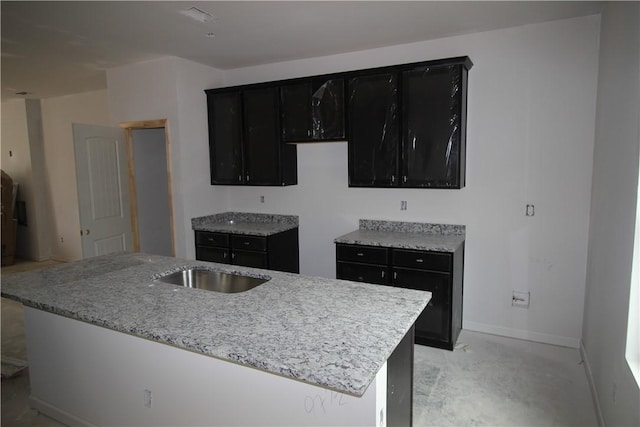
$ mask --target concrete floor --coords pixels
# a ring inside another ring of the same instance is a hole
[[[586,376],[578,350],[466,331],[462,331],[454,352],[416,345],[415,349],[414,400],[414,426],[597,426],[597,420]],[[61,424],[29,408],[28,404],[29,386],[27,368],[11,378],[2,380],[2,427],[61,426]],[[2,357],[14,360],[26,359],[21,304],[2,298]],[[8,274],[11,270],[3,268],[1,274]]]

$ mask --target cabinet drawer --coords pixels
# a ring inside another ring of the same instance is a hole
[[[231,235],[231,249],[237,249],[253,251],[260,251],[265,252],[267,249],[267,239],[264,237],[255,236],[235,235]]]
[[[352,261],[360,263],[379,264],[388,264],[388,249],[383,247],[378,247],[362,246],[337,244],[336,248],[337,260],[342,261]]]
[[[225,248],[229,246],[229,237],[227,234],[208,232],[202,232],[196,231],[196,245],[202,245],[220,247],[225,247]]]
[[[232,253],[232,264],[244,266],[248,267],[263,268],[268,268],[268,262],[267,253],[263,252],[245,251],[239,250],[234,250]]]
[[[228,249],[224,248],[211,247],[207,246],[196,246],[196,259],[198,260],[211,262],[226,263],[230,263]]]
[[[394,266],[399,266],[432,271],[451,272],[452,264],[452,254],[446,253],[430,252],[411,250],[407,250],[393,249],[392,257]]]
[[[337,261],[337,278],[339,279],[348,280],[378,284],[388,284],[388,267],[386,266],[345,262]]]

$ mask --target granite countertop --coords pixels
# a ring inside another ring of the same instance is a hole
[[[262,214],[256,213],[229,212],[194,218],[192,218],[192,229],[198,231],[218,232],[262,236],[268,236],[292,229],[298,227],[298,217],[293,215]]]
[[[392,352],[423,310],[430,298],[430,293],[400,288],[305,276],[280,272],[152,255],[126,253],[93,258],[35,271],[2,276],[2,295],[32,307],[132,335],[247,366],[357,396],[362,395]],[[262,285],[245,292],[230,294],[176,286],[154,280],[161,276],[193,266],[208,269],[271,279]]]
[[[354,244],[409,249],[445,252],[454,252],[464,243],[466,226],[460,225],[436,224],[423,223],[387,221],[360,219],[359,224],[359,229],[355,231],[336,238],[334,243]]]

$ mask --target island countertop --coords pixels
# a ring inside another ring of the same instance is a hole
[[[430,299],[430,293],[406,289],[315,277],[221,264],[142,254],[109,255],[29,272],[7,275],[2,278],[2,295],[35,308],[132,335],[357,396],[362,395],[399,342],[411,327]],[[181,287],[156,281],[160,276],[193,267],[271,279],[261,285],[246,292],[230,294]]]

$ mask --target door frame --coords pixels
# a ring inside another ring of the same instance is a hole
[[[125,136],[127,156],[129,189],[130,203],[133,252],[140,252],[139,226],[138,215],[136,186],[135,183],[135,166],[133,154],[133,130],[141,129],[164,128],[165,138],[166,164],[170,230],[172,256],[175,256],[175,241],[172,180],[171,146],[168,123],[168,119],[160,119],[156,120],[135,121],[127,122],[122,122],[117,125],[125,131]]]

